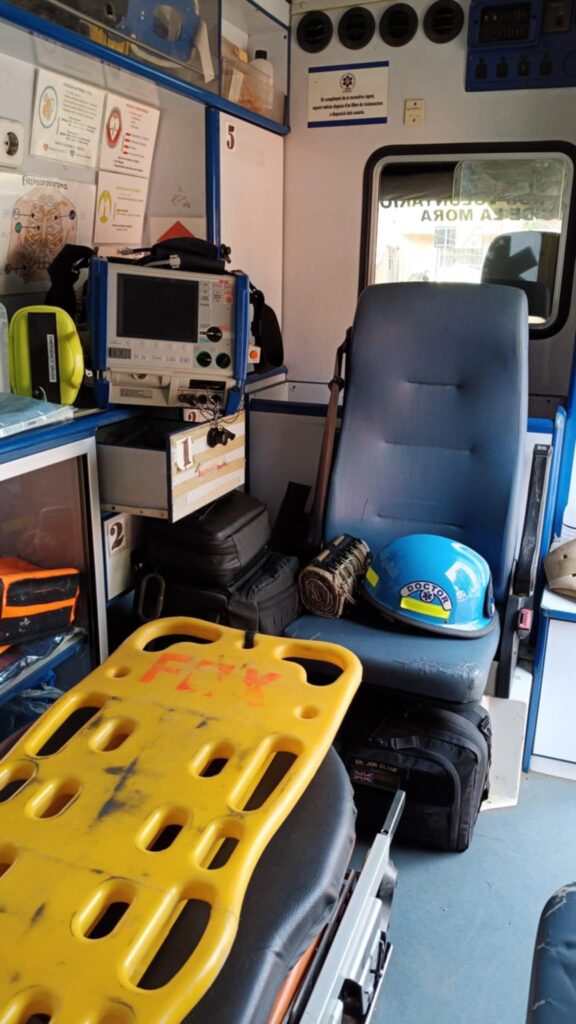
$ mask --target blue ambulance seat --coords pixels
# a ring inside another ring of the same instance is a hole
[[[496,603],[502,607],[506,601],[519,531],[519,497],[527,408],[528,313],[525,295],[516,288],[492,285],[436,284],[421,282],[370,286],[360,296],[346,359],[346,384],[340,440],[332,471],[324,527],[326,541],[344,532],[363,538],[374,552],[395,538],[410,533],[439,533],[471,546],[485,557],[492,570]],[[476,700],[482,695],[499,641],[498,627],[485,637],[465,640],[413,633],[387,626],[362,612],[361,621],[330,620],[306,614],[286,629],[288,636],[336,641],[353,650],[364,662],[364,681],[401,692],[459,703]]]

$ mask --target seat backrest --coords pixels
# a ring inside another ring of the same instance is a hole
[[[374,552],[399,536],[414,533],[437,533],[465,543],[483,555],[492,568],[496,601],[505,599],[517,541],[518,505],[524,439],[527,421],[527,391],[528,315],[525,295],[518,289],[493,285],[437,284],[419,282],[369,286],[362,294],[357,307],[346,366],[346,385],[341,436],[331,478],[326,514],[325,534],[328,539],[344,531],[364,539]]]

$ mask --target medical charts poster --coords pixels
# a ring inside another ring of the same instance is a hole
[[[141,102],[117,95],[109,94],[106,101],[100,156],[100,169],[104,170],[148,178],[150,174],[160,115],[160,111]]]
[[[96,190],[94,185],[24,174],[0,173],[0,294],[28,292],[41,292],[49,286],[48,267],[65,244],[91,245]]]
[[[37,73],[30,148],[31,154],[87,167],[96,167],[105,95],[103,91],[87,83],[64,77],[46,69],[39,69]]]

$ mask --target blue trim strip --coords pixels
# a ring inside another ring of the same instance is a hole
[[[576,622],[576,607],[574,612],[567,612],[543,607],[539,610],[542,617],[556,621]]]
[[[560,471],[560,476],[554,524],[554,532],[559,536],[561,532],[563,516],[568,500],[570,488],[576,440],[576,351],[573,346],[573,353],[567,412],[567,416],[563,456]]]
[[[291,416],[295,415],[308,417],[325,418],[327,410],[327,405],[323,405],[319,403],[308,403],[298,402],[280,399],[276,400],[268,398],[260,398],[258,391],[251,396],[250,409],[255,412],[261,412]]]
[[[250,334],[249,319],[249,278],[242,273],[235,276],[235,311],[234,324],[235,332],[234,373],[236,385],[232,387],[228,393],[225,414],[230,415],[239,410],[242,399],[247,375],[247,363]]]
[[[353,120],[336,120],[328,121],[308,122],[306,127],[311,128],[329,127],[340,126],[352,126],[360,124],[364,125],[373,124],[386,124],[388,121],[387,117],[381,118],[371,118],[367,119],[361,118],[357,118]]]
[[[105,371],[107,367],[107,347],[106,343],[107,329],[108,297],[108,261],[97,257],[93,257],[90,266],[88,297],[88,317],[91,348],[92,366],[95,371]]]
[[[248,3],[255,9],[262,14],[268,19],[284,29],[289,29],[289,25],[283,22],[274,15],[273,15],[253,0],[247,0]]]
[[[542,687],[542,681],[549,626],[549,619],[541,617],[539,626],[534,667],[534,676],[528,711],[526,734],[523,759],[523,772],[530,772],[530,760],[532,756]]]
[[[205,160],[206,192],[207,240],[219,246],[221,242],[221,185],[220,162],[220,113],[215,107],[207,107],[205,113]]]
[[[73,420],[21,432],[2,439],[0,450],[0,464],[17,460],[22,457],[53,449],[94,435],[99,427],[132,418],[141,410],[115,409],[103,412],[95,411]]]
[[[539,433],[552,434],[554,430],[554,424],[552,420],[541,418],[529,418],[528,423],[528,433]]]
[[[210,105],[222,111],[263,127],[280,135],[287,135],[289,130],[286,126],[268,118],[263,117],[233,103],[214,93],[172,76],[159,68],[141,63],[134,58],[108,48],[87,38],[22,9],[15,7],[6,0],[0,0],[0,18],[35,34],[48,38],[69,48],[119,67],[140,77],[146,78],[158,85],[174,92],[180,93],[205,105]]]
[[[556,506],[561,464],[565,440],[566,414],[563,408],[559,408],[556,414],[552,439],[552,455],[545,509],[540,553],[542,557],[548,552],[552,538],[554,519],[554,513]]]
[[[389,67],[389,61],[385,61],[360,63],[356,64],[331,65],[327,66],[316,66],[308,68],[308,73],[333,72],[343,70],[376,68],[379,67]]]

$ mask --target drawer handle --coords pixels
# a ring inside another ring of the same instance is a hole
[[[207,435],[207,443],[208,447],[213,448],[220,444],[227,445],[229,440],[233,440],[236,436],[234,433],[222,426],[214,426],[209,429]]]

